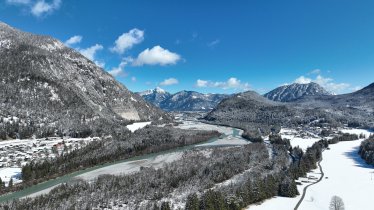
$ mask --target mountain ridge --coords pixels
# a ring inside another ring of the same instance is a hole
[[[163,90],[159,88],[154,88],[156,89],[144,91],[137,94],[141,95],[145,100],[159,107],[164,110],[169,111],[207,111],[212,109],[223,99],[229,96],[225,94],[205,94],[194,91],[183,90],[176,93],[172,94]]]
[[[289,85],[284,85],[274,89],[268,93],[264,94],[265,97],[271,100],[283,102],[288,102],[293,101],[305,96],[312,95],[332,95],[322,87],[316,83],[312,82],[305,84],[294,83]]]
[[[147,103],[139,96],[128,90],[125,86],[118,82],[108,73],[78,52],[66,46],[61,42],[49,36],[36,35],[18,30],[4,23],[0,23],[0,74],[1,78],[0,87],[0,119],[14,116],[18,118],[17,126],[8,125],[2,122],[2,126],[7,127],[6,132],[1,132],[0,136],[8,138],[18,132],[21,137],[29,137],[34,134],[38,136],[46,136],[58,133],[63,134],[88,133],[103,133],[102,129],[111,129],[125,130],[122,126],[134,121],[147,121],[170,120],[171,117],[152,105]]]

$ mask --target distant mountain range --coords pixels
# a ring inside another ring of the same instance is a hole
[[[308,124],[316,124],[334,126],[346,124],[356,126],[367,128],[374,128],[374,83],[358,91],[352,93],[339,95],[330,95],[318,88],[314,95],[308,94],[300,94],[300,97],[294,97],[300,88],[296,85],[275,90],[265,95],[270,96],[275,96],[276,92],[282,93],[283,97],[269,97],[275,100],[285,101],[288,96],[292,96],[291,102],[281,102],[273,101],[252,91],[236,94],[224,100],[218,104],[216,108],[206,115],[205,120],[209,121],[212,123],[228,125],[238,127],[243,129],[250,133],[259,133],[259,135],[265,135],[272,131],[279,131],[281,126],[296,126]],[[287,90],[291,92],[285,95],[283,90]],[[305,88],[306,91],[311,88]],[[316,86],[312,83],[311,86]],[[324,94],[317,94],[321,92]]]
[[[40,36],[18,30],[0,22],[0,129],[0,138],[30,137],[34,135],[39,136],[48,136],[56,134],[63,135],[88,135],[92,133],[98,135],[107,129],[114,134],[114,129],[121,134],[125,131],[120,131],[124,126],[132,121],[147,121],[170,120],[170,116],[152,105],[147,103],[138,95],[131,92],[124,86],[115,80],[112,76],[76,51],[65,46],[60,41],[48,36]]]
[[[269,99],[274,101],[287,102],[294,101],[302,97],[307,96],[315,96],[332,95],[322,87],[316,83],[312,82],[311,83],[305,84],[294,83],[290,85],[285,85],[277,88],[265,94],[264,96]]]
[[[223,94],[203,94],[198,92],[190,91],[181,91],[174,94],[171,94],[165,91],[158,87],[157,88],[138,93],[140,95],[146,100],[151,103],[159,107],[164,110],[169,111],[207,111],[211,110],[216,107],[217,104],[222,100],[230,96],[229,95]]]

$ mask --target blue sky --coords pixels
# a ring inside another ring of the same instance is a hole
[[[22,30],[34,33],[50,35],[68,44],[102,66],[132,91],[140,91],[160,86],[170,92],[176,92],[183,89],[203,92],[228,93],[243,91],[249,89],[263,93],[285,83],[315,81],[334,93],[350,92],[374,82],[374,1],[323,0],[283,1],[252,0],[222,1],[128,0],[124,1],[106,0],[0,0],[0,20]]]

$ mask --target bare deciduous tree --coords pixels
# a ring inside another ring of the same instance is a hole
[[[343,200],[341,200],[343,199],[337,196],[333,196],[331,199],[330,205],[329,209],[332,210],[343,210],[345,209]]]

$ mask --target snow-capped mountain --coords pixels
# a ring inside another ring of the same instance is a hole
[[[153,121],[170,118],[167,114],[146,102],[138,95],[131,92],[101,68],[78,52],[65,46],[60,41],[48,36],[40,36],[18,30],[0,22],[0,128],[6,126],[2,118],[17,117],[17,125],[10,126],[6,129],[0,129],[0,136],[6,137],[17,133],[21,138],[36,134],[40,136],[46,136],[58,133],[68,134],[86,132],[100,132],[106,127],[114,129],[133,120],[138,121]]]
[[[151,103],[159,107],[164,110],[171,111],[207,111],[212,109],[223,99],[228,97],[230,95],[220,94],[203,94],[198,92],[190,91],[181,91],[174,94],[171,94],[165,91],[160,88],[157,88],[153,90],[148,90],[143,92],[137,93],[140,95],[146,100]]]
[[[305,84],[294,83],[290,85],[285,85],[277,88],[265,94],[264,96],[269,99],[275,101],[288,102],[293,101],[302,97],[307,96],[309,96],[332,95],[322,87],[316,83],[312,82],[311,83]]]
[[[156,89],[147,90],[143,92],[137,93],[141,96],[147,101],[150,102],[155,105],[159,107],[160,107],[160,103],[164,101],[170,97],[171,95],[171,94],[162,89],[158,87],[154,88]]]

